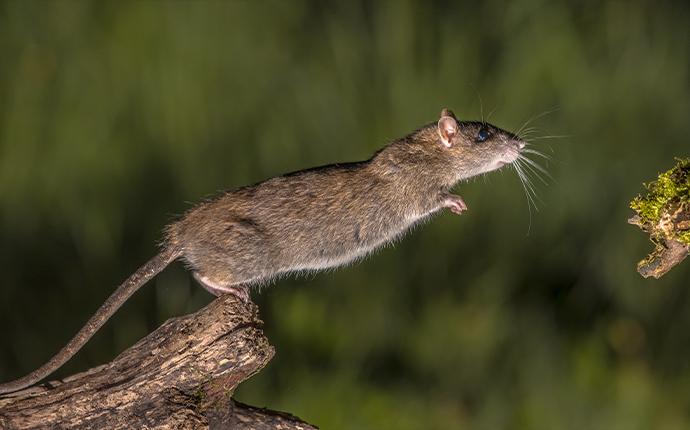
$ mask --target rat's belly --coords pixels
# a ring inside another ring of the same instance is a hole
[[[325,240],[321,247],[314,249],[298,261],[294,261],[294,266],[289,269],[298,271],[302,270],[315,271],[338,267],[352,263],[364,258],[369,254],[395,240],[407,231],[409,226],[391,230],[380,236],[368,241],[354,241],[350,242],[340,241],[341,242]]]
[[[285,236],[295,238],[281,251],[282,256],[281,260],[284,264],[281,269],[282,272],[299,271],[317,271],[345,265],[358,261],[379,248],[398,239],[413,226],[431,215],[431,212],[420,215],[416,214],[403,214],[395,212],[368,217],[369,222],[354,221],[344,217],[329,220],[326,224],[330,226],[337,225],[338,228],[323,231],[314,228],[314,223],[306,221],[302,223],[289,225],[293,230]],[[307,238],[303,243],[302,238]]]
[[[369,247],[367,248],[351,249],[338,255],[322,256],[316,256],[310,261],[300,267],[296,270],[320,270],[337,267],[349,264],[365,257],[379,247]]]

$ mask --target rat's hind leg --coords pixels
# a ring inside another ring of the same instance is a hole
[[[198,272],[193,272],[194,278],[199,282],[202,287],[215,296],[219,296],[225,294],[233,294],[246,302],[250,302],[249,285],[247,284],[225,284],[214,281]]]

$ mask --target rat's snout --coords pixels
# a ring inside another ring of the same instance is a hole
[[[503,154],[501,158],[501,165],[508,164],[513,162],[519,158],[521,150],[525,147],[526,143],[521,139],[517,137],[512,137],[507,139],[505,149]]]
[[[526,142],[518,137],[513,137],[511,140],[511,146],[512,152],[514,152],[516,157],[514,158],[518,157],[520,152],[525,148],[526,144]]]
[[[513,145],[519,151],[520,151],[525,148],[526,144],[526,142],[522,139],[516,135],[511,133],[508,133],[509,139],[508,138],[509,143]]]

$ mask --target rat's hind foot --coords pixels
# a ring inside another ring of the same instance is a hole
[[[460,196],[448,193],[443,196],[442,206],[451,210],[451,212],[457,214],[461,214],[467,210],[467,206],[464,201]]]
[[[232,294],[240,298],[245,302],[250,302],[249,285],[226,285],[215,282],[211,280],[207,277],[199,274],[198,272],[194,272],[193,275],[195,279],[199,282],[201,286],[216,297],[226,294]]]
[[[224,294],[232,294],[242,299],[245,303],[249,303],[251,301],[250,292],[250,287],[247,285],[237,285],[225,290]]]
[[[224,291],[220,294],[230,294],[234,295],[242,300],[246,303],[249,303],[251,300],[250,294],[250,290],[249,286],[245,285],[238,285],[236,286],[230,287],[226,290],[222,290]]]

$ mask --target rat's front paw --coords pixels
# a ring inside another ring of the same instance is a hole
[[[464,201],[460,196],[451,194],[447,194],[444,198],[443,203],[443,207],[450,209],[452,213],[458,214],[462,214],[466,209],[467,211],[467,206]]]

